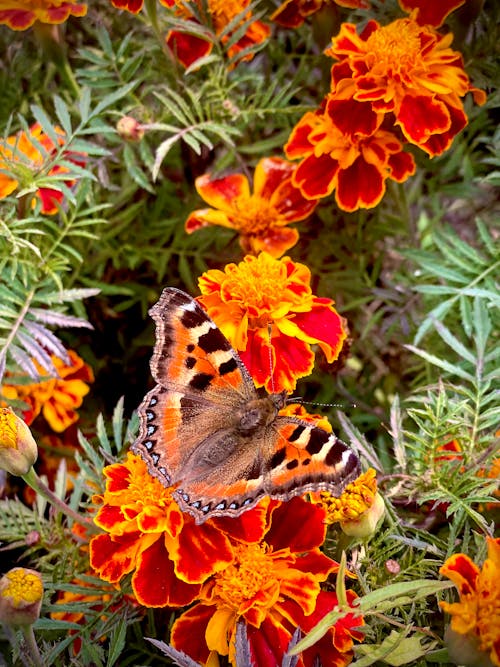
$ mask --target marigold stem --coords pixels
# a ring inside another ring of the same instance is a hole
[[[86,527],[94,525],[91,519],[84,517],[67,505],[64,501],[51,491],[49,487],[40,479],[32,467],[27,474],[22,476],[22,478],[28,485],[62,513],[68,517],[70,517],[78,523]]]
[[[43,667],[43,664],[41,656],[35,637],[32,624],[26,626],[22,626],[21,629],[32,664],[36,667]]]

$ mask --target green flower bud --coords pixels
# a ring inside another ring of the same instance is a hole
[[[0,408],[0,468],[5,470],[13,475],[21,476],[27,474],[37,459],[38,452],[37,445],[27,425],[15,414],[11,408]]]

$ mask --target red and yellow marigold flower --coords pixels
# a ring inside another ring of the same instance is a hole
[[[251,0],[207,0],[208,11],[207,24],[209,31],[214,33],[217,38],[221,37],[222,44],[227,43],[233,33],[239,29],[237,25],[229,34],[221,35],[232,21],[249,6]],[[208,34],[206,40],[197,35],[173,30],[168,33],[166,40],[167,44],[174,53],[181,64],[188,67],[200,58],[209,54],[213,47],[213,43]],[[261,21],[255,20],[248,25],[244,34],[228,49],[228,57],[232,58],[245,49],[265,42],[270,34],[270,27]],[[178,7],[177,13],[184,19],[197,21],[185,3],[175,2]],[[204,9],[204,3],[199,0],[189,0],[192,4],[196,5],[199,14],[203,15]],[[241,60],[249,60],[254,56],[250,53],[242,56]],[[245,16],[245,21],[252,17],[252,12],[248,11]]]
[[[148,607],[180,607],[190,604],[198,597],[201,584],[213,574],[227,568],[234,558],[229,535],[244,543],[260,540],[265,528],[267,500],[236,519],[213,518],[198,526],[190,515],[182,512],[172,495],[173,489],[164,487],[159,480],[151,475],[140,457],[128,453],[125,462],[108,466],[103,470],[107,480],[104,494],[93,499],[100,507],[95,517],[95,524],[106,532],[92,538],[90,544],[90,564],[103,580],[116,584],[126,575],[132,573],[132,590],[139,603]]]
[[[279,257],[296,243],[299,237],[297,230],[286,227],[289,223],[305,219],[315,208],[316,202],[306,200],[292,182],[295,165],[278,157],[262,158],[255,168],[252,194],[248,179],[244,174],[238,173],[218,178],[212,178],[208,173],[196,179],[195,186],[199,194],[212,208],[197,210],[190,214],[186,222],[186,231],[190,233],[208,225],[218,225],[236,230],[240,236],[240,244],[245,252],[255,254],[265,250],[274,257]]]
[[[111,0],[113,6],[119,9],[125,10],[131,12],[129,13],[138,14],[141,10],[145,0]],[[171,8],[175,6],[175,0],[160,0],[161,4],[168,8]]]
[[[297,417],[302,420],[311,423],[324,430],[331,433],[332,429],[331,425],[327,417],[319,414],[309,414],[302,404],[298,403],[288,403],[278,412],[282,416],[292,416]]]
[[[14,30],[24,30],[30,27],[37,21],[50,24],[59,24],[64,22],[71,16],[81,17],[86,15],[88,5],[66,0],[0,0],[0,24],[5,24]]]
[[[53,377],[34,360],[36,366],[40,376],[40,380],[34,383],[13,385],[5,384],[2,388],[2,394],[8,400],[18,399],[26,403],[27,407],[23,411],[23,418],[29,425],[41,413],[52,429],[57,432],[62,432],[79,419],[76,408],[80,407],[84,397],[89,391],[88,383],[93,382],[94,378],[92,370],[75,351],[69,350],[70,363],[66,364],[63,360],[52,354],[52,361],[59,375]]]
[[[394,133],[381,128],[383,114],[375,111],[371,105],[348,97],[344,99],[331,93],[325,100],[324,107],[316,112],[307,112],[293,129],[285,148],[286,157],[302,160],[293,175],[293,182],[307,199],[318,199],[334,193],[336,201],[341,210],[352,211],[362,208],[372,208],[380,202],[385,192],[387,179],[403,182],[415,172],[415,162],[410,154],[403,152],[403,146]]]
[[[59,126],[53,127],[58,139],[58,145],[43,131],[39,123],[35,123],[30,129],[29,133],[22,131],[0,142],[0,186],[0,199],[5,198],[16,190],[31,184],[31,179],[42,171],[58,148],[65,145],[65,133]],[[58,205],[63,201],[63,193],[52,188],[40,187],[36,193],[41,202],[41,212],[45,214],[55,214],[58,210]],[[46,175],[64,174],[69,170],[65,167],[56,165],[48,170]],[[68,153],[66,157],[77,164],[84,157],[79,155],[77,161],[75,154]],[[73,185],[74,180],[69,180],[64,182],[68,186]],[[43,150],[39,149],[39,144]]]
[[[500,577],[500,538],[487,538],[488,555],[481,569],[466,555],[461,553],[451,556],[440,569],[440,573],[452,580],[458,589],[460,601],[455,603],[439,602],[442,609],[451,615],[451,627],[452,635],[449,639],[449,644],[453,645],[453,633],[468,638],[477,649],[488,656],[493,664],[500,667],[500,588],[498,584]]]
[[[284,27],[293,28],[301,26],[308,17],[318,12],[326,7],[336,5],[348,8],[366,8],[370,6],[368,0],[285,0],[270,18]]]
[[[201,586],[198,602],[175,622],[172,631],[171,642],[175,648],[183,651],[202,664],[211,659],[214,665],[216,655],[228,656],[230,664],[236,665],[235,637],[237,622],[244,622],[252,661],[260,667],[276,667],[281,664],[295,629],[309,630],[338,603],[335,593],[323,593],[320,587],[327,577],[338,570],[338,565],[319,550],[325,536],[324,514],[322,510],[298,498],[293,498],[290,502],[278,505],[271,503],[270,521],[260,543],[232,542],[232,561],[227,567],[216,573]],[[298,665],[302,667],[312,665],[317,656],[323,664],[343,666],[351,662],[353,639],[362,637],[357,629],[363,624],[362,618],[353,613],[331,628],[320,643],[310,648],[299,659]],[[349,603],[356,597],[354,593],[348,592]],[[300,532],[295,529],[296,525],[302,526]]]
[[[198,299],[238,352],[258,387],[265,386],[268,391],[293,391],[297,379],[311,373],[314,363],[314,354],[311,345],[319,345],[329,363],[333,362],[338,356],[346,336],[341,318],[334,308],[332,299],[313,296],[310,284],[310,271],[305,265],[294,262],[288,257],[277,259],[263,251],[257,257],[248,255],[238,264],[228,264],[224,270],[208,270],[199,279],[199,287],[202,295]]]
[[[369,102],[374,111],[393,115],[395,125],[400,127],[405,138],[432,156],[439,155],[449,147],[453,139],[468,123],[461,99],[469,92],[473,92],[477,103],[484,103],[485,93],[471,87],[469,79],[464,69],[461,55],[449,48],[453,38],[452,33],[442,36],[429,26],[420,26],[413,17],[396,20],[384,27],[371,19],[359,35],[354,24],[344,23],[326,53],[338,61],[332,68],[332,93],[361,102]]]

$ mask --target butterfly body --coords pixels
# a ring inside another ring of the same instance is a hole
[[[234,349],[198,303],[186,294],[174,288],[166,288],[157,304],[150,311],[156,325],[157,340],[151,364],[152,373],[157,384],[146,396],[139,409],[141,423],[140,434],[132,449],[144,459],[151,473],[165,485],[174,487],[173,494],[183,510],[189,512],[199,524],[212,516],[237,516],[254,505],[266,495],[284,500],[310,491],[327,490],[339,496],[345,486],[360,474],[359,461],[352,451],[334,435],[298,418],[278,415],[286,400],[286,392],[260,397],[247,370]]]

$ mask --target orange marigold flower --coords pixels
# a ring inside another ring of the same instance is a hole
[[[333,5],[350,8],[368,8],[370,3],[365,0],[285,0],[276,11],[272,15],[270,19],[285,27],[294,28],[301,26],[308,17],[316,13],[325,7]]]
[[[125,10],[131,12],[129,13],[137,14],[140,12],[144,4],[144,0],[111,0],[113,6],[119,9]],[[175,0],[160,0],[161,4],[168,8],[174,7],[176,3]]]
[[[11,194],[17,189],[29,184],[33,175],[41,171],[59,146],[63,146],[65,142],[65,133],[61,128],[56,126],[54,130],[58,137],[58,146],[55,145],[52,139],[44,133],[39,123],[35,123],[30,129],[29,133],[22,131],[0,142],[0,185],[0,199],[4,198]],[[45,214],[55,214],[58,210],[58,205],[63,199],[63,192],[50,188],[38,188],[37,195],[41,201],[41,211]],[[46,175],[51,175],[68,172],[67,167],[55,166],[48,171]],[[67,158],[77,163],[74,154],[68,153]],[[26,184],[22,182],[26,176],[26,169],[29,175]],[[70,187],[75,181],[69,180],[65,184]],[[84,156],[78,156],[79,161]],[[42,146],[43,152],[38,147]]]
[[[269,392],[291,391],[295,388],[296,380],[311,373],[314,363],[314,353],[310,346],[317,344],[323,351],[329,363],[333,362],[338,356],[346,337],[341,318],[334,308],[332,299],[313,296],[310,284],[310,271],[305,265],[294,262],[288,257],[277,259],[263,251],[256,257],[247,255],[239,264],[228,264],[224,270],[208,270],[199,279],[199,287],[202,294],[198,299],[237,351],[258,387],[265,386]]]
[[[69,0],[3,0],[0,4],[0,24],[5,24],[14,30],[24,30],[30,27],[37,21],[50,24],[59,24],[64,22],[71,16],[81,17],[86,15],[87,9],[87,5]]]
[[[436,27],[440,27],[444,22],[449,14],[465,3],[465,0],[441,0],[438,2],[429,2],[429,0],[398,0],[399,4],[404,11],[410,13],[416,10],[415,15],[416,21],[421,25],[430,25]]]
[[[132,571],[132,588],[137,601],[146,607],[184,606],[194,601],[199,593],[201,583],[214,573],[224,569],[234,560],[228,534],[243,542],[259,540],[265,528],[267,500],[237,519],[223,518],[209,519],[199,527],[191,516],[182,512],[172,496],[172,488],[165,488],[159,480],[151,475],[142,459],[129,452],[125,462],[108,466],[103,470],[107,480],[104,496],[95,496],[94,501],[102,504],[93,520],[105,533],[93,537],[90,542],[90,564],[101,578],[115,584]]]
[[[75,409],[81,406],[84,397],[89,391],[88,383],[94,380],[92,369],[83,361],[76,352],[70,349],[69,354],[70,363],[68,364],[53,354],[51,358],[58,373],[58,377],[50,376],[34,359],[34,363],[40,373],[40,381],[35,383],[10,385],[3,385],[2,392],[6,398],[22,400],[28,406],[23,412],[23,418],[29,425],[41,413],[53,430],[60,433],[77,421],[79,417]]]
[[[358,36],[355,24],[344,23],[326,53],[340,62],[332,66],[332,91],[340,94],[343,99],[350,98],[359,102],[369,102],[375,111],[394,114],[395,124],[399,126],[408,142],[416,145],[431,156],[439,155],[449,147],[454,137],[468,123],[461,99],[467,92],[473,92],[478,103],[485,102],[485,93],[472,88],[464,68],[461,55],[449,48],[454,36],[450,33],[441,37],[431,26],[421,26],[412,17],[397,20],[385,26],[381,26],[372,19]]]
[[[324,109],[306,113],[293,129],[285,148],[286,157],[302,160],[293,175],[293,182],[307,199],[316,199],[330,195],[334,191],[337,204],[342,210],[353,211],[362,208],[372,208],[379,203],[385,192],[387,178],[403,183],[415,170],[415,163],[411,155],[403,152],[401,143],[392,132],[380,128],[384,115],[374,111],[371,105],[354,99],[342,99],[337,95],[331,94],[325,100]]]
[[[500,588],[498,584],[500,577],[500,539],[487,538],[488,556],[481,569],[466,555],[461,553],[452,555],[440,569],[440,573],[453,581],[459,590],[460,601],[455,603],[439,602],[442,609],[451,615],[451,631],[457,634],[465,636],[473,641],[481,652],[488,654],[492,663],[500,667]]]
[[[232,665],[236,664],[235,632],[238,621],[245,624],[252,661],[260,667],[274,667],[281,665],[293,633],[297,626],[306,632],[338,603],[335,593],[322,593],[319,585],[338,569],[338,565],[319,550],[325,536],[324,512],[299,498],[293,498],[290,502],[278,505],[271,503],[271,520],[260,543],[243,544],[239,542],[232,542],[232,561],[227,567],[213,575],[201,588],[199,596],[200,602],[186,612],[173,624],[171,640],[174,647],[183,651],[202,664],[217,654],[227,656]],[[358,629],[363,623],[362,617],[351,614],[332,627],[322,640],[306,651],[299,659],[298,666],[312,665],[317,657],[322,664],[344,666],[352,660],[353,638],[361,639]],[[352,591],[348,591],[349,604],[356,596]],[[301,528],[300,532],[295,529],[298,524]]]
[[[218,225],[234,229],[240,233],[240,244],[244,251],[253,254],[265,250],[274,257],[279,257],[296,243],[299,237],[297,230],[285,227],[291,222],[302,220],[312,213],[317,203],[305,199],[300,192],[292,183],[292,176],[296,166],[291,163],[278,157],[262,158],[255,168],[253,194],[246,176],[239,173],[212,179],[208,173],[196,179],[195,186],[199,194],[212,208],[197,210],[190,214],[186,222],[186,231],[190,233],[208,225]]]
[[[330,433],[332,432],[332,428],[327,417],[317,414],[311,414],[306,411],[302,404],[296,403],[289,403],[278,412],[283,416],[292,416],[297,417],[304,421],[311,423],[320,428]]]
[[[222,34],[221,40],[223,44],[229,40],[232,34],[237,31],[239,26],[235,27],[229,34],[225,34],[227,26],[250,5],[250,0],[207,0],[209,16],[206,23],[218,38]],[[213,44],[208,34],[206,40],[196,35],[173,30],[167,34],[166,42],[183,66],[188,67],[200,58],[206,56],[211,52]],[[228,49],[228,58],[232,58],[245,49],[251,46],[260,44],[267,40],[270,34],[270,27],[258,20],[250,23],[239,40]],[[175,2],[178,7],[178,14],[184,19],[196,21],[194,15],[189,12],[188,2]],[[190,0],[197,8],[197,15],[204,15],[204,3],[200,0]],[[254,56],[250,53],[242,56],[241,60],[248,61]],[[248,11],[244,18],[245,22],[252,17],[252,12]]]

